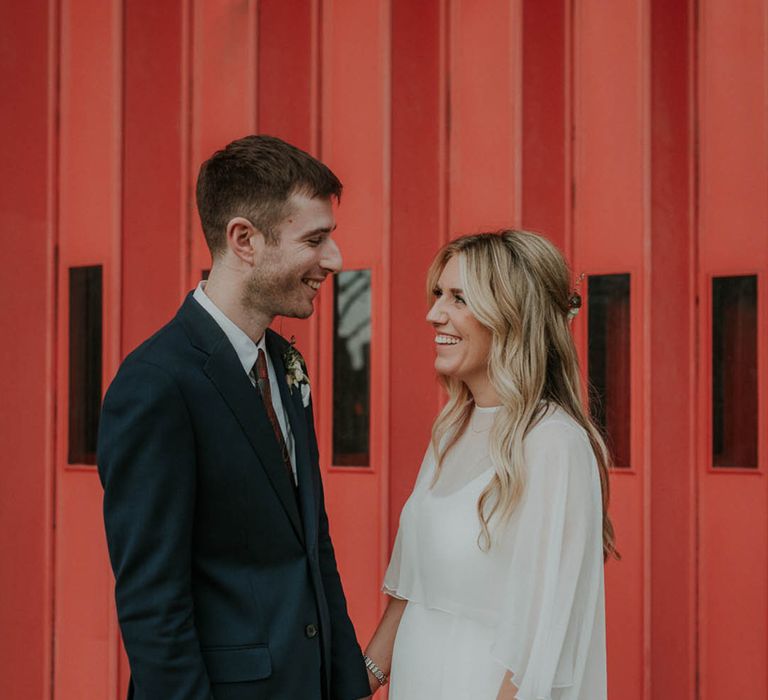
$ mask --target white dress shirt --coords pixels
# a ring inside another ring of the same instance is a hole
[[[241,329],[223,313],[205,293],[205,281],[200,281],[192,296],[210,315],[226,335],[233,347],[252,385],[256,388],[256,378],[253,373],[253,368],[257,359],[259,348],[265,353],[273,405],[290,457],[295,483],[297,479],[294,437],[282,403],[280,391],[272,361],[265,344],[265,333],[256,343]]]

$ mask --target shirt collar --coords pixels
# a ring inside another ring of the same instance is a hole
[[[205,281],[201,281],[194,291],[193,297],[211,316],[228,338],[236,353],[246,373],[250,374],[256,361],[259,349],[264,350],[268,360],[265,342],[265,333],[256,344],[247,334],[225,315],[205,293]]]

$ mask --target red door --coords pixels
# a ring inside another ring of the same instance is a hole
[[[455,234],[523,223],[545,233],[566,251],[577,273],[584,272],[585,309],[574,324],[584,368],[603,400],[596,408],[619,462],[612,478],[612,511],[623,561],[606,566],[610,695],[633,700],[667,693],[662,668],[682,644],[690,693],[697,661],[701,696],[707,700],[768,696],[768,530],[766,378],[768,374],[768,198],[765,0],[710,0],[690,4],[693,29],[681,28],[668,45],[678,47],[697,31],[686,78],[675,84],[676,116],[690,150],[678,155],[666,133],[667,100],[655,81],[670,56],[650,22],[661,22],[663,0],[538,2],[518,0],[372,0],[190,0],[162,3],[64,0],[49,3],[52,82],[49,167],[55,168],[50,248],[58,236],[52,332],[55,432],[53,442],[53,692],[57,699],[121,697],[129,672],[120,651],[101,515],[101,490],[93,461],[94,407],[124,355],[165,321],[210,265],[191,196],[199,162],[232,139],[256,130],[279,135],[325,159],[346,184],[336,232],[347,270],[322,295],[310,321],[277,320],[276,330],[296,338],[312,377],[326,497],[339,564],[361,642],[366,642],[381,610],[380,585],[401,507],[410,490],[438,403],[423,303],[423,275],[436,248]],[[696,443],[697,504],[692,483],[679,510],[663,484],[687,489],[686,448],[665,451],[657,406],[661,335],[652,332],[680,271],[694,280],[684,292],[691,330],[676,340],[691,374],[669,389],[682,392],[696,421],[685,440]],[[690,214],[690,241],[676,242],[676,264],[661,265],[663,237],[677,235],[672,213],[683,206]],[[677,160],[669,180],[689,193],[676,199],[660,174],[663,159]],[[666,611],[684,606],[689,628],[678,634]],[[698,551],[679,576],[669,562]],[[686,540],[677,548],[665,546],[666,535]],[[670,216],[662,233],[654,212]]]
[[[646,657],[649,629],[645,620],[649,612],[647,580],[649,504],[647,496],[648,450],[646,333],[648,308],[646,302],[648,270],[645,255],[650,220],[647,195],[650,175],[648,164],[649,136],[647,128],[648,96],[646,90],[650,45],[647,29],[649,4],[643,0],[620,3],[587,0],[573,4],[573,203],[572,266],[577,273],[586,273],[586,313],[578,317],[576,331],[581,340],[581,363],[598,394],[591,402],[607,433],[616,464],[611,479],[611,512],[623,561],[606,564],[606,592],[609,696],[628,700],[641,700],[649,692]]]
[[[323,4],[320,119],[322,124],[319,153],[346,185],[337,217],[338,229],[334,236],[343,254],[345,271],[334,280],[335,295],[324,292],[319,315],[319,350],[315,380],[319,387],[316,418],[327,507],[336,553],[351,615],[362,644],[367,642],[379,617],[381,598],[380,589],[387,548],[388,467],[389,378],[389,246],[388,111],[389,3],[385,0],[363,3],[352,0],[335,0]]]
[[[120,354],[120,271],[121,91],[117,77],[121,68],[120,35],[122,8],[119,2],[63,2],[61,6],[61,62],[59,154],[59,244],[58,283],[56,469],[55,510],[54,698],[113,698],[117,688],[117,630],[113,608],[113,581],[107,558],[101,508],[101,488],[95,468],[95,443],[98,412],[102,391],[116,369]]]
[[[700,160],[698,292],[699,296],[698,449],[699,502],[699,631],[701,700],[768,696],[768,493],[765,470],[768,466],[768,415],[766,405],[768,378],[768,169],[768,111],[765,98],[768,81],[766,5],[762,0],[737,0],[727,3],[708,0],[699,4],[699,88],[698,95]]]

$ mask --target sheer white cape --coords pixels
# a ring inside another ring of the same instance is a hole
[[[453,614],[464,616],[495,629],[491,654],[512,673],[519,700],[604,700],[606,696],[605,629],[602,542],[602,503],[598,469],[587,435],[562,409],[550,409],[524,440],[526,483],[523,497],[507,526],[494,528],[494,542],[489,552],[482,552],[476,543],[480,530],[476,510],[477,496],[493,474],[488,455],[488,432],[494,409],[476,409],[469,428],[445,459],[440,479],[431,487],[436,463],[431,447],[427,452],[412,493],[403,510],[391,560],[383,582],[386,593]],[[456,498],[464,492],[472,498]]]

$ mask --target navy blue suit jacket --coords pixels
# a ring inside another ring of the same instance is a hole
[[[311,406],[304,408],[299,391],[287,389],[282,356],[288,342],[267,330],[266,345],[279,379],[281,396],[295,439],[298,499],[284,466],[278,444],[257,391],[251,384],[229,340],[208,313],[189,295],[174,319],[126,358],[106,395],[101,413],[97,462],[104,489],[104,513],[109,553],[116,580],[117,612],[132,674],[129,698],[136,700],[351,700],[369,695],[369,687],[361,653],[350,621],[328,530]]]

